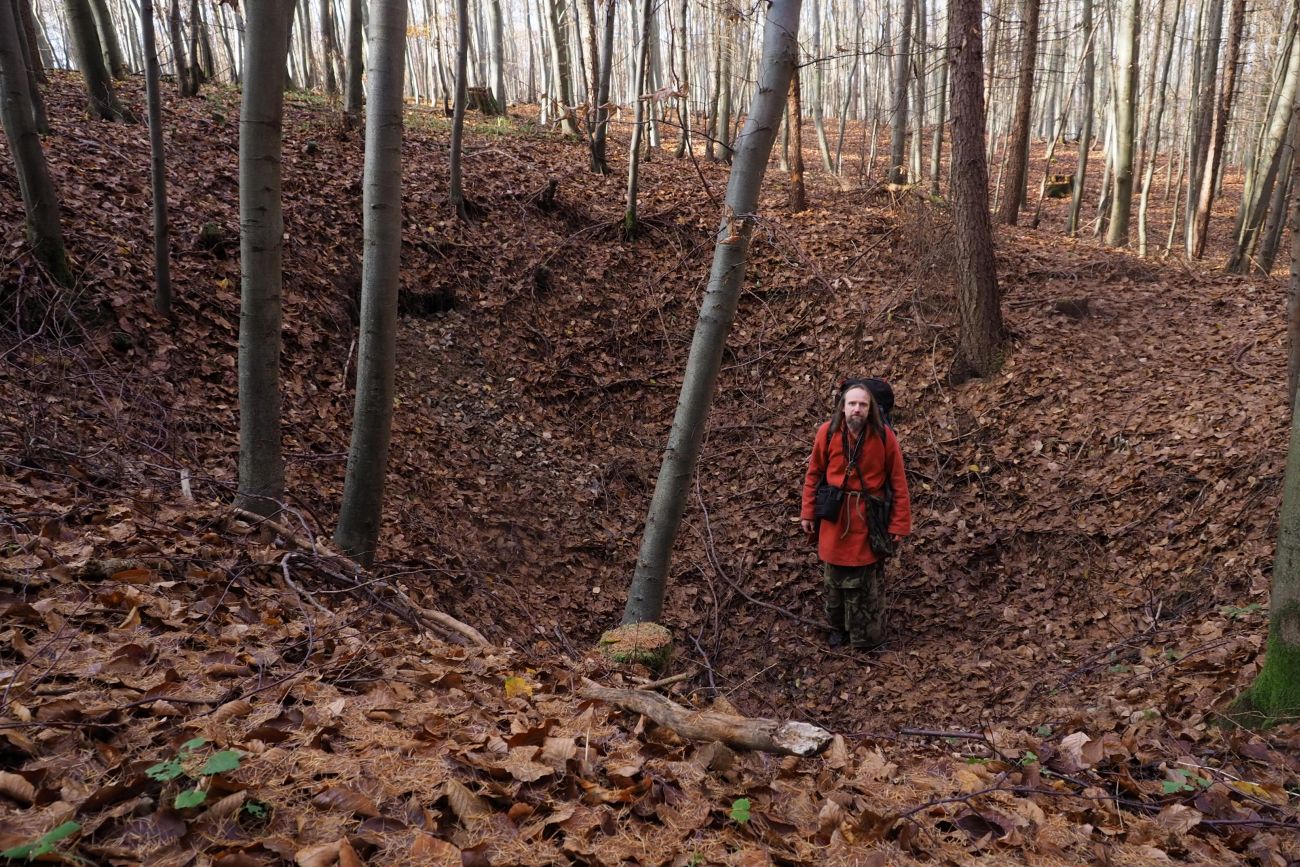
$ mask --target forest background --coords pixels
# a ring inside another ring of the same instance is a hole
[[[1294,195],[1297,10],[1216,3],[1080,3],[684,4],[188,3],[6,0],[0,19],[6,132],[5,366],[0,762],[3,855],[157,863],[908,863],[918,861],[1285,864],[1297,854],[1294,711],[1261,733],[1222,725],[1231,701],[1264,682],[1294,697],[1295,676],[1267,677],[1280,638],[1277,571],[1267,658],[1270,572],[1283,498],[1290,339],[1283,262]],[[895,639],[871,658],[824,647],[815,561],[797,535],[797,483],[829,386],[844,372],[882,373],[895,382],[919,525],[892,574]],[[593,698],[582,678],[644,688],[655,675],[612,666],[586,648],[635,609],[636,586],[657,594],[685,679],[660,686],[683,706],[815,722],[836,733],[820,759],[778,759],[690,739]],[[677,432],[695,433],[686,470],[658,470],[678,388]]]

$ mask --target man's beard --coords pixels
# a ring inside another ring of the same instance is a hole
[[[865,417],[847,417],[847,423],[850,429],[855,433],[860,433],[864,427],[866,422]]]

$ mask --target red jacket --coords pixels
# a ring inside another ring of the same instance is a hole
[[[883,496],[886,472],[892,486],[893,500],[889,531],[893,535],[905,536],[911,533],[910,501],[901,450],[892,430],[886,427],[884,443],[878,435],[864,431],[868,438],[861,448],[857,471],[846,473],[847,465],[839,430],[827,440],[828,421],[818,428],[804,483],[801,520],[813,520],[815,491],[824,471],[830,482],[850,491],[861,491],[864,483],[869,494]],[[838,520],[834,522],[822,520],[819,525],[818,554],[822,561],[841,566],[860,566],[875,563],[877,559],[869,545],[865,497],[846,494]],[[852,449],[855,441],[850,430],[849,442]]]

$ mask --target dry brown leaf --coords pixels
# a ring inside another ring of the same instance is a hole
[[[294,856],[295,862],[299,867],[329,867],[339,861],[340,844],[336,841],[311,846],[297,851]]]
[[[35,787],[23,777],[9,772],[0,772],[0,794],[24,806],[29,806],[34,802],[36,794]]]
[[[245,699],[236,699],[220,706],[212,712],[212,719],[218,722],[225,722],[231,719],[244,716],[251,712],[252,708],[252,703]]]
[[[373,818],[380,815],[378,808],[373,799],[356,790],[340,786],[336,786],[325,789],[312,798],[312,805],[322,809],[332,809],[348,813],[352,813],[369,818]]]
[[[364,867],[365,863],[357,853],[347,838],[342,838],[339,842],[339,867]]]
[[[422,864],[441,865],[448,867],[460,867],[462,860],[462,854],[460,849],[451,843],[426,833],[418,833],[412,843],[411,848],[411,856]]]
[[[1193,808],[1182,804],[1173,803],[1166,806],[1155,816],[1155,821],[1168,831],[1178,834],[1185,833],[1200,823],[1203,818],[1202,814]]]
[[[120,630],[138,627],[141,623],[141,619],[138,606],[133,606],[131,610],[126,617],[116,628]]]
[[[200,818],[217,822],[224,820],[236,814],[247,799],[247,791],[241,790],[220,799],[211,805]]]
[[[453,811],[459,820],[463,823],[475,820],[480,820],[488,818],[492,812],[486,802],[472,792],[456,779],[449,779],[444,785],[444,792]]]

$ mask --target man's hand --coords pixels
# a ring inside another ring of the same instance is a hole
[[[897,545],[902,543],[905,538],[905,536],[898,534],[890,534],[891,541]]]
[[[814,521],[807,519],[801,519],[801,528],[805,534],[811,536],[814,532],[815,526]]]

